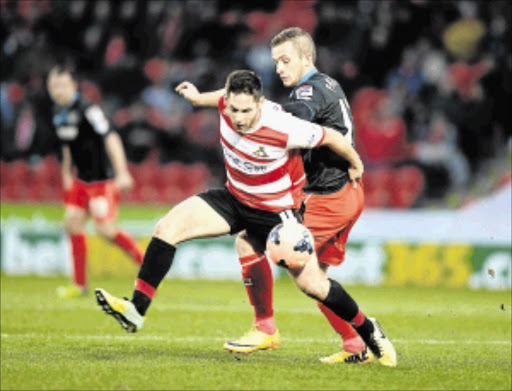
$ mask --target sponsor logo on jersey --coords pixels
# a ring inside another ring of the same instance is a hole
[[[264,147],[262,146],[260,146],[259,149],[254,152],[253,151],[253,155],[259,158],[264,158],[269,157],[269,156],[264,149]]]
[[[251,174],[259,173],[263,173],[267,171],[267,167],[262,165],[253,164],[252,162],[240,158],[234,154],[227,148],[223,145],[224,154],[226,159],[230,162],[232,166],[243,172]]]
[[[70,141],[74,139],[78,136],[79,131],[77,126],[68,125],[66,126],[59,126],[56,131],[58,137],[63,140],[66,141]]]
[[[311,100],[313,95],[313,87],[310,85],[300,86],[296,91],[296,96],[298,100]]]

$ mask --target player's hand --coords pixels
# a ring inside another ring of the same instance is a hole
[[[185,81],[181,83],[175,88],[175,91],[181,95],[187,100],[194,104],[196,103],[198,98],[199,98],[200,94],[198,90],[195,86],[195,85],[187,81]]]
[[[358,167],[351,166],[348,170],[349,177],[353,188],[357,188],[358,186],[358,182],[361,181],[364,170],[363,166],[362,165],[360,166],[356,166]]]
[[[133,189],[134,185],[134,181],[132,177],[129,172],[124,172],[117,175],[116,174],[115,181],[116,187],[121,191],[125,191]]]

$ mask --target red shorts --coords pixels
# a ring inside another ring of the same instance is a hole
[[[306,199],[306,209],[304,217],[304,224],[308,227],[315,239],[315,248],[320,262],[335,266],[340,264],[344,261],[345,249],[345,244],[348,239],[349,232],[361,214],[364,206],[364,192],[361,184],[359,183],[357,188],[353,188],[351,183],[347,183],[339,192],[325,195],[317,194],[308,195]]]
[[[73,206],[90,211],[92,216],[97,222],[115,220],[117,216],[120,194],[113,180],[109,180],[98,182],[88,183],[77,180],[74,180],[71,189],[64,192],[64,201],[66,206]]]

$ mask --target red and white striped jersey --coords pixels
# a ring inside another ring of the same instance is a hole
[[[318,146],[323,140],[325,133],[323,127],[297,118],[283,111],[280,105],[267,100],[263,101],[260,119],[258,123],[251,129],[242,134],[235,131],[230,119],[224,112],[226,108],[226,100],[223,96],[219,101],[220,125],[220,139],[223,150],[227,177],[226,187],[241,202],[253,208],[276,212],[299,207],[304,195],[302,190],[306,183],[306,179],[300,149],[308,149]]]

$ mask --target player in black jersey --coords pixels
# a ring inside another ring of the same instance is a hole
[[[128,169],[123,147],[120,137],[111,127],[101,108],[96,105],[92,105],[83,100],[71,73],[56,66],[50,71],[47,81],[48,92],[54,103],[53,125],[62,146],[62,179],[65,192],[65,229],[70,238],[73,260],[74,284],[57,288],[60,297],[75,297],[87,294],[87,246],[84,228],[87,217],[91,215],[94,221],[96,230],[100,236],[117,245],[138,263],[142,263],[143,255],[142,249],[129,234],[115,226],[119,199],[119,190],[129,190],[135,185]],[[73,177],[73,166],[76,167],[77,177]]]
[[[307,193],[304,223],[312,232],[321,270],[326,273],[330,265],[340,265],[344,259],[346,242],[350,231],[362,212],[364,205],[364,196],[362,186],[349,186],[348,162],[325,148],[302,151],[308,185],[303,189]],[[289,102],[282,105],[285,110],[303,119],[336,129],[354,144],[354,128],[350,109],[345,95],[337,81],[317,70],[314,65],[316,54],[314,42],[309,34],[302,29],[293,27],[283,30],[271,40],[272,57],[276,65],[276,71],[285,87],[293,87]],[[237,239],[237,249],[242,267],[242,273],[247,292],[255,311],[255,328],[239,340],[226,342],[224,348],[236,353],[242,344],[247,352],[247,345],[253,345],[253,351],[266,349],[265,342],[274,329],[272,302],[272,278],[268,261],[261,259],[256,263],[245,263],[245,252],[253,253],[254,244],[246,234],[242,232]],[[343,343],[341,351],[319,360],[325,363],[365,363],[373,361],[373,356],[355,330],[366,318],[354,300],[347,295],[346,310],[354,316],[350,322],[344,321],[322,303],[318,302],[319,307],[337,333],[342,337]],[[390,343],[376,356],[383,365],[395,366],[397,357],[393,347]]]

